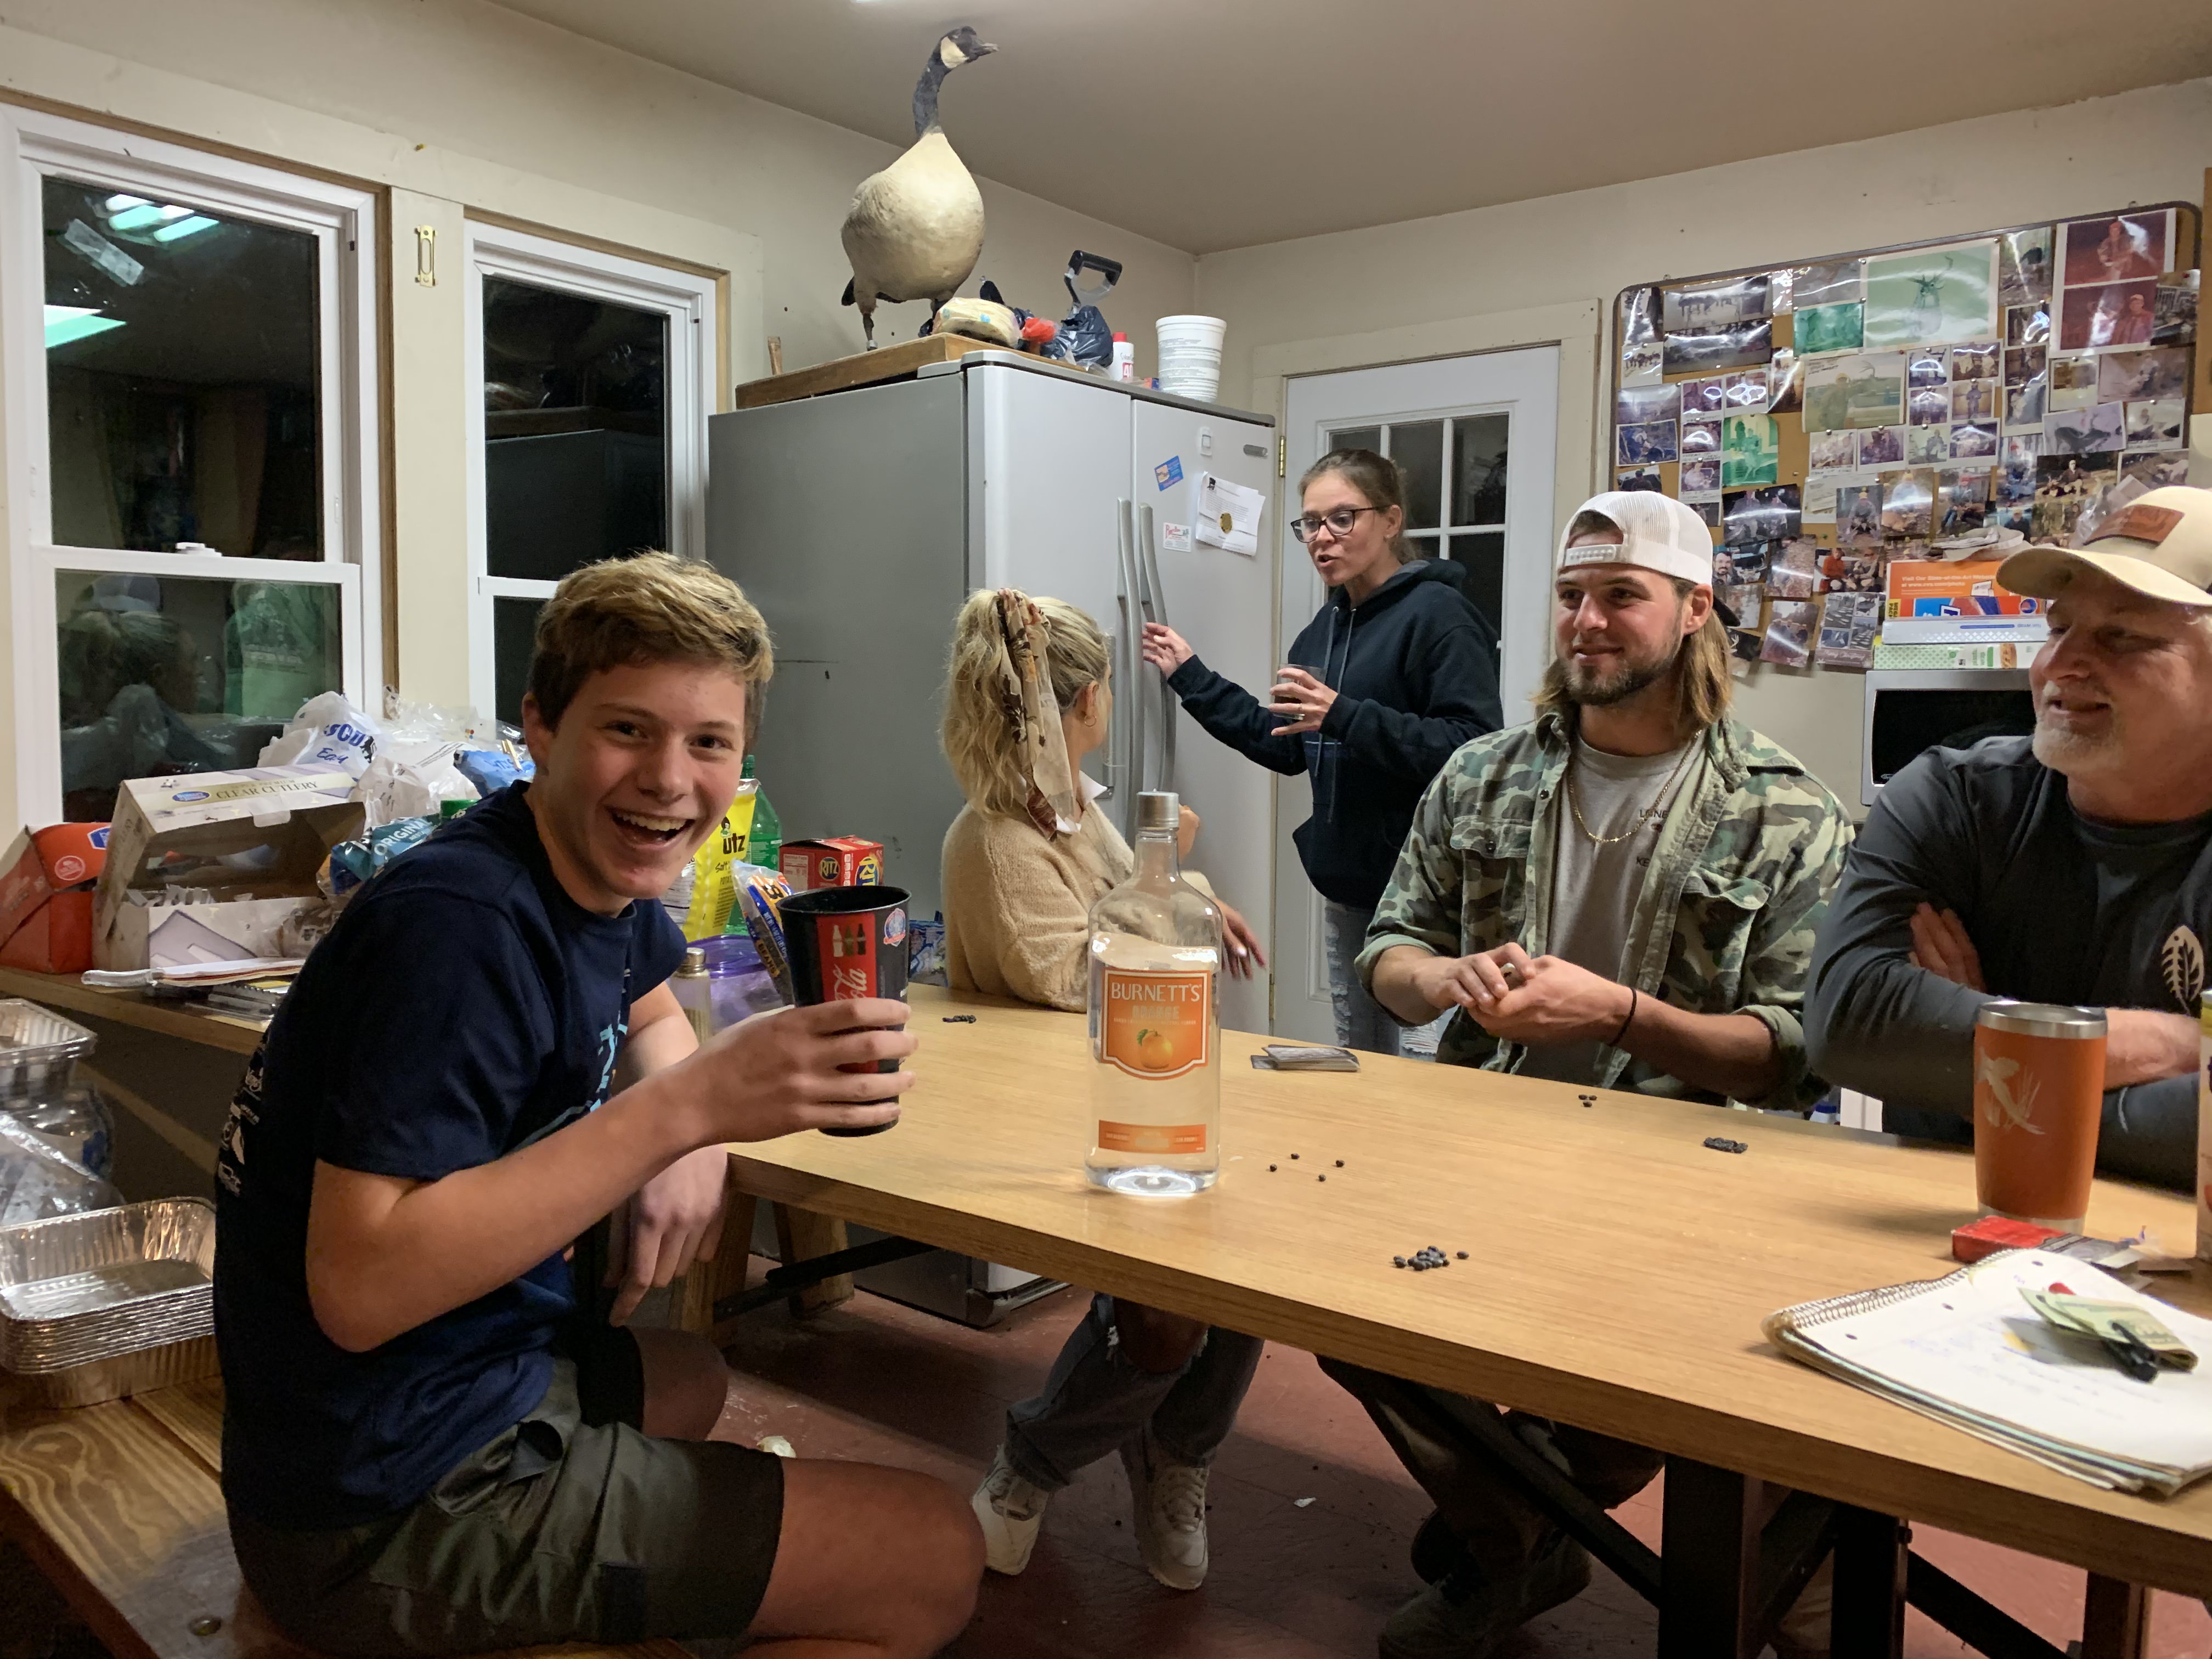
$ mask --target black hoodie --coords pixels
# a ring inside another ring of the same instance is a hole
[[[1286,660],[1300,665],[1323,665],[1320,678],[1339,694],[1317,733],[1275,736],[1285,720],[1193,656],[1167,679],[1188,713],[1215,738],[1278,773],[1310,774],[1316,811],[1294,836],[1308,878],[1326,898],[1363,909],[1374,908],[1384,890],[1421,795],[1454,750],[1502,725],[1496,631],[1461,592],[1465,569],[1447,560],[1423,560],[1403,566],[1355,608],[1338,588],[1294,641]]]

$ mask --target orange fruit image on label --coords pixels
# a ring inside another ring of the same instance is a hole
[[[1203,1154],[1207,1149],[1207,1129],[1204,1124],[1168,1126],[1129,1124],[1100,1119],[1097,1124],[1097,1146],[1101,1150],[1151,1154]]]
[[[1109,968],[1103,971],[1104,1015],[1102,1024],[1101,1059],[1130,1075],[1152,1081],[1182,1076],[1210,1059],[1212,976],[1210,973],[1137,971]]]

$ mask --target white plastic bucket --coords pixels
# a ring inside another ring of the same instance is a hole
[[[1198,315],[1178,315],[1160,318],[1156,325],[1159,389],[1176,395],[1209,400],[1218,395],[1225,323],[1223,319]]]

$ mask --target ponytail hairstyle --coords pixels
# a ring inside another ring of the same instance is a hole
[[[1325,454],[1304,473],[1299,482],[1299,496],[1318,479],[1333,474],[1340,477],[1364,497],[1368,505],[1383,513],[1395,507],[1401,511],[1401,528],[1389,539],[1390,550],[1401,565],[1415,556],[1404,535],[1405,484],[1403,473],[1397,463],[1373,451],[1363,448],[1340,448]]]
[[[1058,599],[1030,599],[1015,590],[984,590],[972,592],[957,614],[950,656],[941,738],[944,751],[969,804],[980,812],[1031,820],[1047,836],[1055,833],[1053,814],[1073,819],[1073,781],[1058,722],[1059,711],[1071,708],[1085,688],[1106,681],[1110,664],[1107,639],[1090,616]],[[1063,787],[1069,793],[1064,806],[1053,800]],[[1051,775],[1055,754],[1060,775]]]

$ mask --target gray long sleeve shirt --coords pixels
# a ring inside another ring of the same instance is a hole
[[[1899,775],[1885,789],[1855,845],[1818,939],[1805,1023],[1812,1065],[1825,1078],[1882,1098],[1887,1130],[1954,1141],[1971,1139],[1972,1032],[1977,1009],[1991,996],[2196,1016],[2205,975],[2204,941],[2212,936],[2212,815],[2162,825],[2110,825],[2080,817],[2069,804],[2066,780],[2036,761],[2026,738],[1994,738],[1966,750],[1931,749]],[[2099,1148],[2100,1171],[2187,1189],[2192,1186],[2198,1115],[2195,1072],[2107,1094]],[[1974,992],[1911,964],[1910,918],[1921,901],[1959,915],[1978,951],[1988,994]]]

